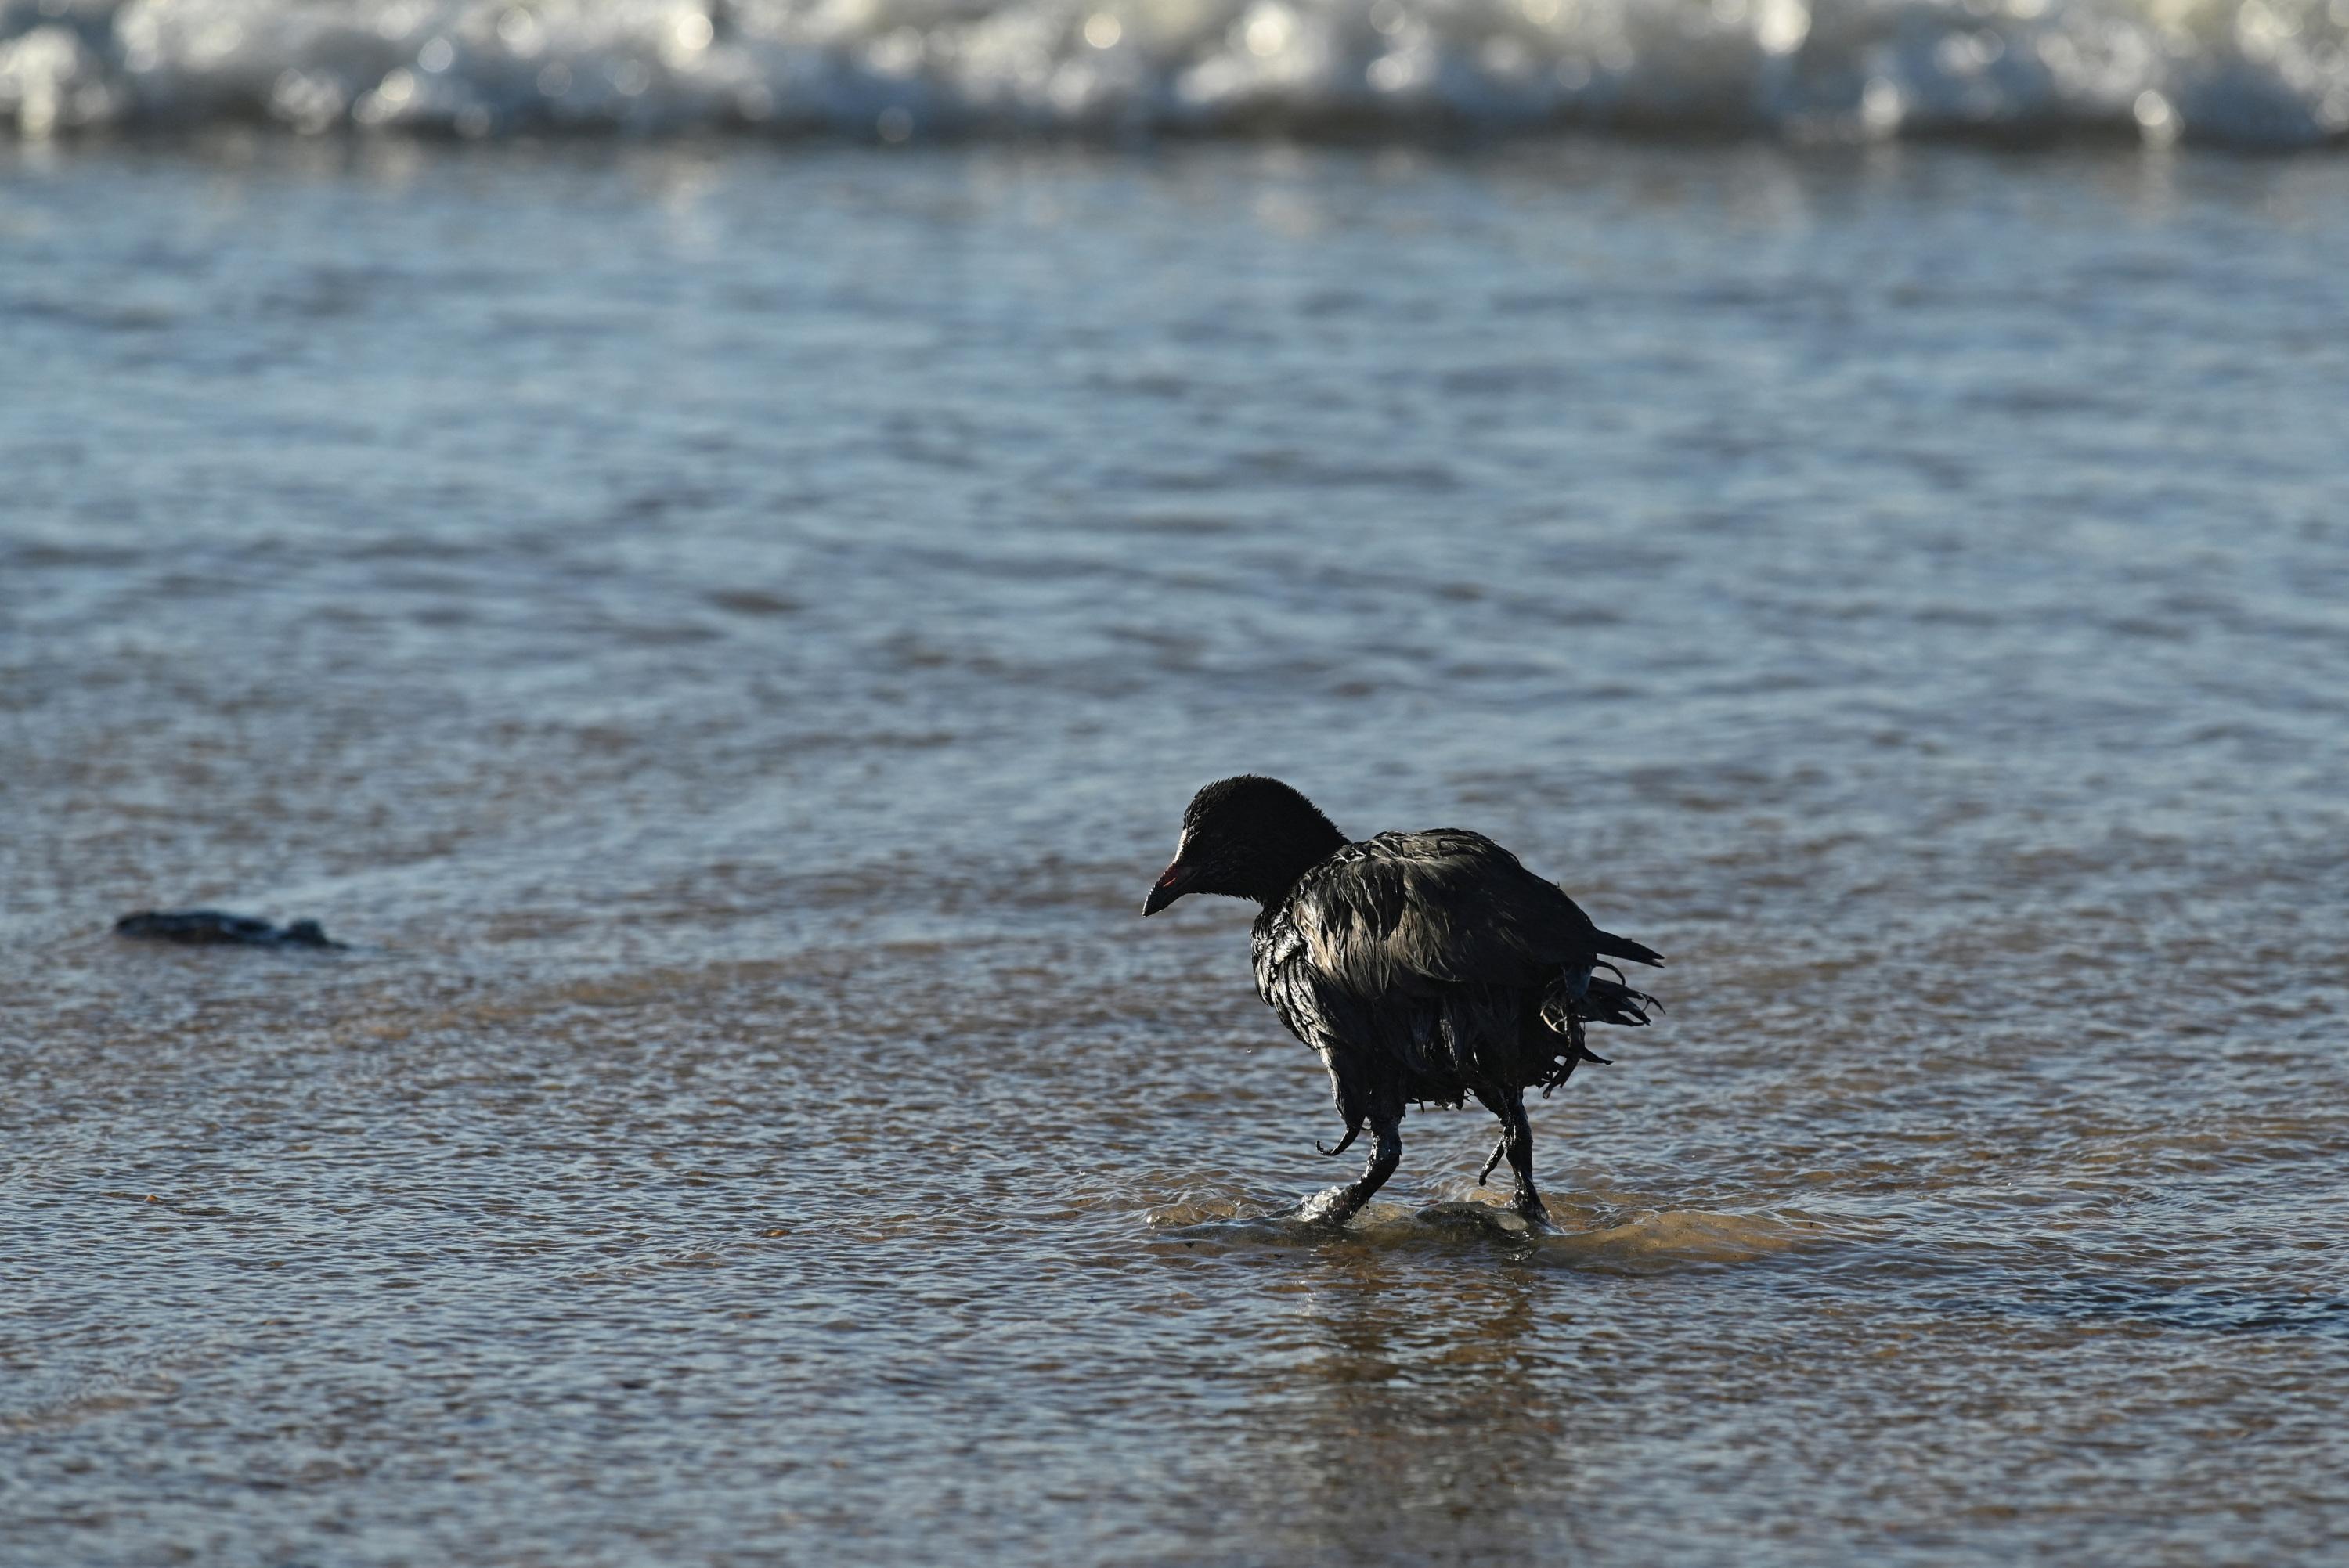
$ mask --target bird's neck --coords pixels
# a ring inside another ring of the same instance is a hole
[[[1316,830],[1297,835],[1262,861],[1256,884],[1247,894],[1267,909],[1277,909],[1286,903],[1301,877],[1344,846],[1348,841],[1332,826],[1324,821]]]

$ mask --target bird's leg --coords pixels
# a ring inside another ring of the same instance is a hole
[[[1305,1218],[1342,1227],[1390,1178],[1399,1163],[1401,1146],[1398,1119],[1373,1123],[1374,1147],[1361,1177],[1350,1185],[1323,1192],[1307,1203],[1302,1212]]]
[[[1516,1177],[1516,1195],[1514,1206],[1529,1222],[1547,1224],[1549,1219],[1537,1191],[1533,1175],[1532,1134],[1521,1096],[1513,1097],[1505,1113],[1503,1143]]]
[[[1324,1146],[1316,1139],[1315,1143],[1318,1151],[1326,1157],[1332,1157],[1343,1153],[1357,1139],[1361,1130],[1361,1123],[1358,1121],[1349,1126],[1344,1137],[1334,1146]]]
[[[1508,1147],[1508,1140],[1506,1130],[1480,1171],[1477,1185],[1481,1189],[1503,1158]]]

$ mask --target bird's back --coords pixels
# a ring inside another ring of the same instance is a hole
[[[1345,846],[1301,876],[1288,898],[1261,914],[1253,932],[1258,991],[1290,1030],[1330,1061],[1341,1095],[1373,1118],[1411,1099],[1456,1104],[1471,1094],[1504,1096],[1563,1077],[1574,1061],[1562,1036],[1541,1023],[1545,1004],[1588,983],[1603,935],[1564,891],[1525,869],[1513,854],[1479,833],[1448,829],[1385,834]]]

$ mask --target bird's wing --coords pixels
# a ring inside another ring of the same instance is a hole
[[[1588,917],[1562,890],[1525,869],[1513,854],[1482,835],[1461,829],[1387,834],[1348,847],[1301,879],[1286,909],[1317,972],[1363,1000],[1425,993],[1434,985],[1542,986],[1564,967],[1587,972],[1597,954],[1598,933]]]

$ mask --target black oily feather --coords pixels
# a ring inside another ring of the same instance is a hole
[[[1627,984],[1613,959],[1661,965],[1653,948],[1599,928],[1573,899],[1485,835],[1459,828],[1387,833],[1349,843],[1303,796],[1276,780],[1247,776],[1203,789],[1185,815],[1184,841],[1144,913],[1193,891],[1251,897],[1263,905],[1251,931],[1257,990],[1288,1029],[1323,1058],[1345,1131],[1330,1154],[1345,1150],[1367,1126],[1378,1132],[1378,1147],[1361,1181],[1327,1196],[1320,1212],[1343,1219],[1377,1190],[1399,1158],[1398,1125],[1407,1104],[1459,1107],[1474,1098],[1503,1120],[1503,1143],[1517,1178],[1519,1208],[1539,1218],[1522,1094],[1530,1088],[1548,1095],[1585,1062],[1606,1062],[1585,1041],[1586,1025],[1643,1026],[1661,1007],[1654,997]]]
[[[1253,933],[1259,992],[1291,1031],[1329,1059],[1347,1128],[1392,1117],[1408,1101],[1457,1107],[1471,1099],[1502,1102],[1526,1088],[1555,1089],[1584,1061],[1605,1061],[1587,1047],[1582,1025],[1644,1026],[1657,1003],[1645,992],[1595,974],[1604,952],[1661,964],[1652,950],[1600,930],[1571,898],[1482,833],[1447,829],[1384,834],[1343,847],[1300,876],[1285,898],[1260,914]]]

